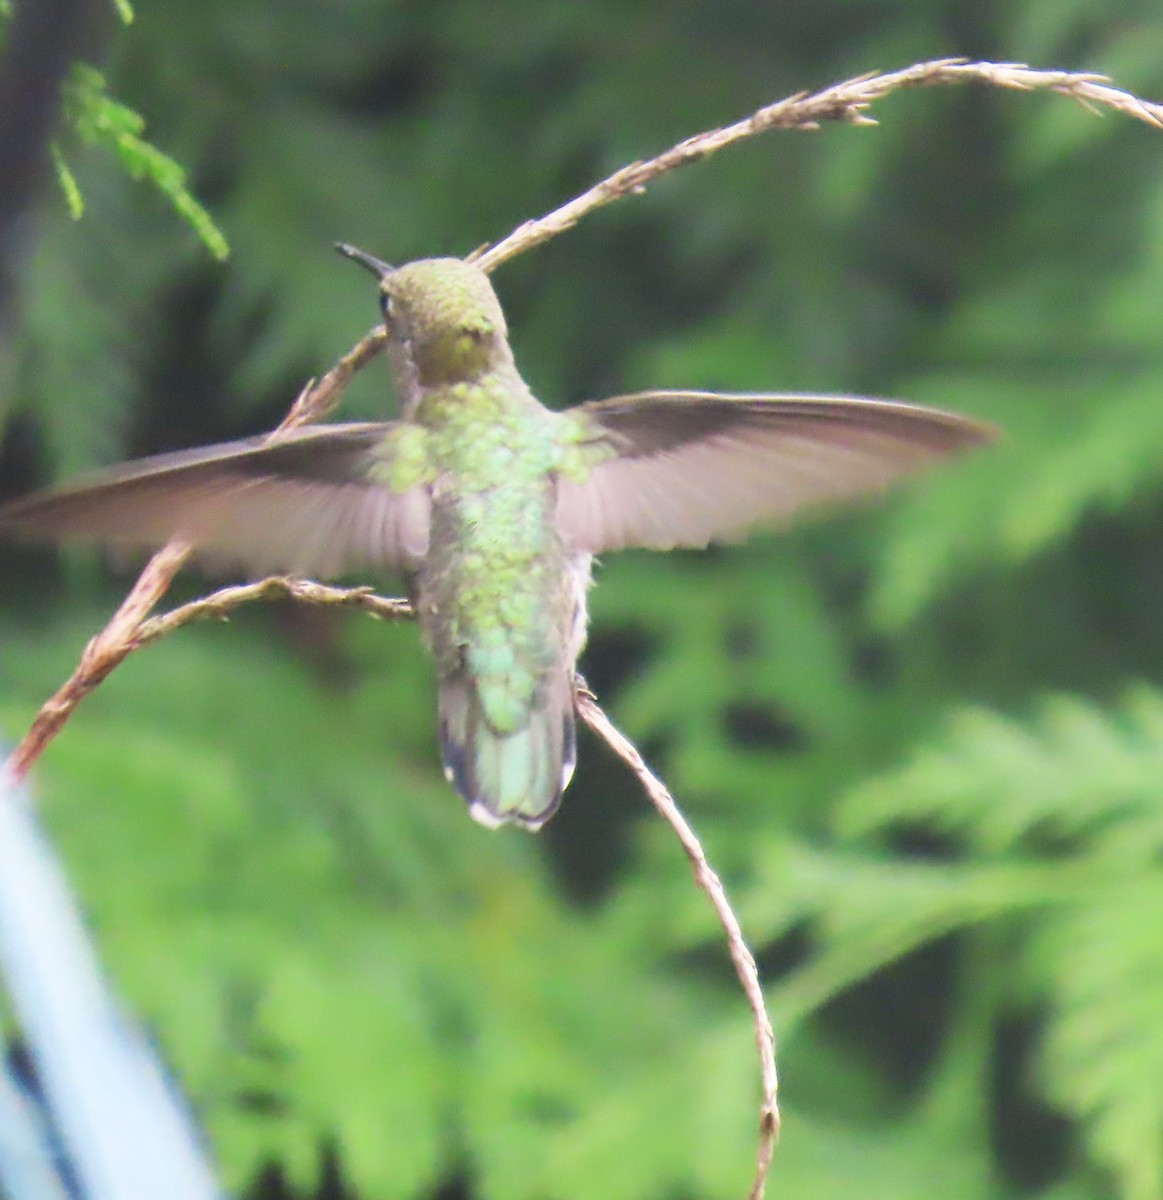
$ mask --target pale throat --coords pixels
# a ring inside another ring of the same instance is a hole
[[[472,383],[507,360],[504,340],[491,331],[462,328],[453,328],[411,343],[410,350],[418,382],[423,388],[461,382]]]

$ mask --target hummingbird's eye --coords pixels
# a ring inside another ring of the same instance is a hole
[[[393,315],[393,304],[391,294],[385,291],[380,293],[380,305],[381,311],[385,324],[391,326]]]

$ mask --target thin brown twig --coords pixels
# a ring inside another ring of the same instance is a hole
[[[1045,90],[1072,97],[1086,107],[1105,106],[1163,129],[1163,105],[1146,101],[1111,85],[1104,75],[1037,69],[1021,63],[971,62],[959,57],[919,63],[891,73],[863,75],[813,93],[801,92],[761,108],[741,121],[695,134],[649,160],[629,164],[541,218],[524,222],[500,242],[469,255],[487,273],[518,255],[570,229],[591,212],[624,197],[643,193],[648,185],[675,169],[707,158],[727,146],[772,129],[815,129],[826,120],[873,126],[877,122],[865,112],[871,104],[901,89],[977,82],[1004,89],[1024,91]]]
[[[191,552],[191,547],[176,538],[154,554],[129,593],[102,631],[87,644],[73,673],[49,700],[43,704],[26,733],[5,762],[3,770],[15,783],[21,781],[52,739],[59,733],[77,705],[121,663],[130,651],[132,639],[141,622],[158,602]]]
[[[386,334],[382,325],[372,329],[325,374],[321,380],[307,382],[286,416],[271,436],[298,426],[317,421],[330,414],[337,406],[346,388],[355,374],[382,351],[386,342]]]
[[[18,783],[65,724],[77,705],[122,662],[140,639],[143,623],[168,589],[179,570],[188,560],[193,548],[180,539],[173,539],[152,557],[127,596],[102,631],[87,644],[73,673],[40,709],[27,732],[4,763],[3,772]],[[354,374],[383,348],[384,336],[383,328],[377,328],[364,337],[318,381],[308,381],[280,425],[269,435],[274,440],[287,430],[318,419],[333,410]]]
[[[319,606],[351,608],[385,620],[406,620],[414,617],[412,605],[407,599],[383,597],[367,586],[348,588],[335,587],[308,580],[278,576],[250,584],[227,587],[142,622],[133,634],[128,649],[132,651],[153,643],[184,625],[203,620],[225,620],[238,606],[255,601],[287,599]]]
[[[756,1171],[748,1200],[762,1200],[780,1126],[774,1032],[766,1007],[755,961],[719,877],[710,865],[700,842],[665,785],[649,768],[635,744],[613,724],[579,676],[575,688],[575,703],[578,714],[632,770],[654,807],[675,833],[690,862],[697,886],[706,894],[724,931],[729,951],[737,976],[751,1006],[762,1075],[763,1097],[760,1112],[760,1127]]]

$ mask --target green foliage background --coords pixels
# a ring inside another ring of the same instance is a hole
[[[780,1198],[1158,1200],[1163,1178],[1163,134],[1053,97],[950,90],[900,94],[877,108],[881,127],[770,135],[666,180],[497,273],[519,360],[541,396],[559,404],[644,385],[861,392],[947,405],[1005,426],[1003,445],[869,510],[721,552],[614,556],[600,571],[587,673],[619,722],[649,750],[705,839],[760,953],[780,1039],[786,1125],[771,1184]],[[436,765],[431,672],[413,630],[276,609],[185,632],[129,661],[86,705],[44,759],[37,785],[119,984],[147,1019],[192,1096],[232,1190],[258,1197],[737,1198],[750,1178],[758,1090],[750,1025],[713,921],[677,847],[606,750],[588,738],[564,810],[543,835],[489,834],[467,820]],[[545,5],[522,0],[144,1],[100,68],[154,145],[178,162],[234,250],[225,266],[103,147],[63,134],[58,146],[87,204],[83,221],[46,185],[1,373],[0,489],[10,494],[88,465],[262,429],[376,318],[368,281],[329,252],[338,237],[393,259],[470,251],[631,160],[798,89],[954,53],[1106,72],[1137,93],[1163,97],[1163,20],[1156,0],[860,0],[603,0]],[[0,546],[0,729],[16,737],[128,581],[91,554],[59,555]],[[387,387],[378,364],[349,393],[346,415],[383,414]]]

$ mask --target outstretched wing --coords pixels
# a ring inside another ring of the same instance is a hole
[[[848,500],[881,489],[894,480],[996,436],[995,429],[956,414],[890,401],[824,396],[735,395],[695,392],[651,392],[585,404],[571,411],[584,431],[576,452],[592,465],[581,481],[563,474],[558,483],[557,527],[568,549],[594,553],[628,547],[660,549],[706,546],[710,541],[738,539],[756,522],[784,523],[810,505]]]
[[[117,547],[157,548],[171,537],[180,535],[210,559],[241,564],[254,571],[284,571],[328,577],[362,564],[413,565],[427,553],[429,501],[424,488],[395,492],[384,481],[391,468],[391,423],[366,423],[307,427],[279,434],[163,455],[126,464],[57,490],[40,493],[0,506],[0,529],[38,536],[93,539]]]

